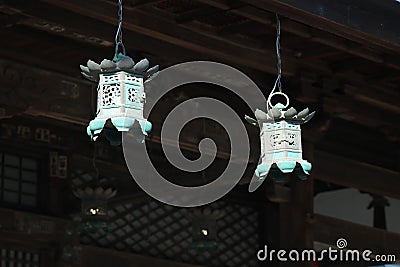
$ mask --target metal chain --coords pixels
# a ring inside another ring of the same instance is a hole
[[[115,38],[115,46],[116,44],[115,51],[115,57],[113,58],[117,58],[119,51],[120,46],[122,48],[122,52],[125,56],[125,48],[123,44],[122,24],[123,22],[123,5],[122,0],[118,0],[118,18],[119,18],[118,22],[118,26]]]

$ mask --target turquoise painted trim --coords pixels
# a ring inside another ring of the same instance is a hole
[[[305,174],[306,173],[308,175],[312,168],[312,164],[306,161],[304,161],[300,163],[301,166]]]
[[[293,171],[296,165],[296,161],[285,161],[283,162],[278,162],[276,163],[279,169],[284,173],[289,173]]]
[[[147,136],[150,132],[152,129],[152,123],[146,120],[141,120],[139,121],[138,121],[141,127],[142,133]]]
[[[142,86],[143,88],[143,84],[140,82],[136,82],[125,80],[121,80],[126,84],[124,85],[129,85],[141,88]]]
[[[126,103],[124,106],[125,107],[137,110],[143,110],[143,105],[138,105],[130,104]]]
[[[287,156],[288,158],[292,158],[301,159],[301,153],[297,152],[286,152],[288,153]]]
[[[263,178],[268,175],[269,172],[272,165],[273,164],[261,164],[257,166],[255,173],[257,177],[262,178]]]
[[[111,105],[109,106],[103,106],[100,108],[104,109],[117,108],[123,107],[122,106],[124,105]]]
[[[93,138],[93,135],[90,129],[90,128],[89,124],[86,129],[87,135],[92,138]]]
[[[120,85],[121,81],[122,80],[116,80],[118,81],[106,82],[102,82],[99,84],[104,85]]]
[[[101,132],[104,127],[105,123],[106,123],[106,119],[93,119],[89,124],[90,129],[91,133],[97,134]]]
[[[274,152],[272,156],[273,159],[279,159],[284,158],[284,152]]]
[[[124,117],[116,117],[118,118],[113,118],[111,119],[112,123],[118,130],[119,131],[127,131],[134,125],[135,119],[128,118]]]

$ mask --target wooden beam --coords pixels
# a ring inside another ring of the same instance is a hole
[[[140,7],[146,6],[155,5],[159,3],[166,1],[164,0],[130,0],[132,1],[128,2],[131,7],[139,8]]]
[[[400,193],[398,189],[400,186],[400,173],[395,171],[389,170],[353,160],[348,159],[317,150],[315,153],[313,165],[313,174],[316,179],[347,187],[354,188],[379,195],[400,199]]]
[[[362,38],[354,38],[357,34],[352,33],[340,34],[343,32],[338,32],[337,28],[341,29],[345,32],[349,32],[347,28],[343,29],[337,25],[328,27],[324,26],[325,21],[319,17],[306,13],[302,13],[298,10],[282,3],[278,0],[271,1],[243,0],[241,1],[251,5],[238,8],[232,8],[223,0],[199,0],[202,2],[211,6],[234,13],[261,23],[275,27],[275,19],[270,19],[271,12],[280,14],[290,19],[281,18],[281,29],[300,36],[321,44],[332,47],[341,51],[347,53],[378,63],[400,70],[400,65],[392,60],[385,60],[385,57],[380,53],[369,51],[360,45],[359,46],[349,45],[347,40],[343,40],[343,38],[359,43],[359,44],[372,43],[382,49],[390,49],[394,52],[400,52],[400,47],[389,46],[384,42],[374,42],[365,36]]]
[[[313,221],[315,232],[315,241],[320,242],[335,247],[336,245],[336,241],[340,238],[345,238],[348,244],[347,248],[350,249],[363,250],[367,249],[372,251],[374,255],[378,254],[395,255],[398,260],[400,257],[400,252],[398,249],[398,245],[400,242],[400,234],[394,233],[379,229],[357,224],[334,218],[318,214],[314,214]]]
[[[268,11],[277,13],[299,22],[321,30],[326,31],[361,44],[366,43],[396,52],[400,52],[400,45],[398,39],[395,42],[393,39],[390,41],[382,39],[383,36],[374,36],[369,33],[362,32],[347,23],[348,19],[339,21],[338,22],[334,16],[345,16],[342,11],[350,7],[350,4],[334,5],[328,1],[319,2],[317,7],[316,3],[311,1],[279,0],[268,1],[264,0],[260,1],[256,0],[241,0],[244,2]],[[382,17],[379,22],[375,21],[376,24],[371,27],[371,16],[365,15],[364,11],[359,11],[358,17],[354,16],[355,19],[361,18],[364,21],[357,24],[367,31],[371,30],[382,23]],[[325,13],[317,8],[319,7],[325,10],[329,8],[330,12]],[[388,23],[388,29],[392,30],[397,29]],[[352,7],[352,13],[358,13],[357,8]],[[378,14],[382,16],[387,15],[393,17],[395,12],[391,14]],[[366,5],[364,0],[360,5],[361,6]],[[362,24],[370,25],[368,27]]]
[[[15,101],[25,103],[25,112],[34,115],[42,115],[62,117],[67,120],[85,124],[91,116],[90,99],[91,99],[90,84],[82,79],[77,79],[32,67],[28,67],[11,61],[0,60],[0,69],[3,70],[0,75],[0,81],[4,88],[4,92],[0,98],[0,103],[9,106]]]
[[[357,86],[353,86],[348,84],[345,84],[343,89],[346,94],[353,96],[355,100],[362,102],[367,103],[372,106],[382,108],[391,112],[400,113],[400,108],[396,99],[399,99],[400,95],[399,91],[391,90],[382,86],[380,86],[379,90],[370,90],[366,91]]]
[[[176,20],[178,24],[185,23],[195,20],[202,17],[207,16],[213,15],[221,12],[220,10],[209,6],[204,6],[206,7],[201,7],[188,11],[184,12],[177,15]]]
[[[256,69],[272,73],[276,73],[276,63],[274,59],[269,56],[272,51],[261,52],[217,36],[197,31],[194,32],[195,29],[188,29],[177,24],[173,21],[160,17],[153,16],[147,12],[140,9],[128,10],[124,12],[125,19],[124,22],[124,29],[128,31],[140,33],[149,37],[167,42],[208,56],[220,60],[225,60],[231,63]],[[42,10],[47,10],[46,6],[60,8],[113,25],[117,25],[117,17],[112,13],[107,11],[116,9],[116,4],[105,1],[89,0],[84,2],[76,0],[69,1],[63,0],[50,1],[44,0],[35,4],[36,8],[42,7],[37,12],[34,7],[25,1],[18,3],[7,1],[10,6],[16,6],[22,9],[24,13],[34,15],[48,16]],[[296,63],[287,57],[284,61],[285,68],[284,69],[285,75],[294,75],[296,67]],[[65,19],[52,16],[53,20],[61,19],[65,21]]]
[[[0,243],[11,242],[25,245],[29,244],[33,247],[50,246],[51,243],[58,245],[62,243],[77,238],[75,233],[73,237],[66,234],[66,227],[72,227],[71,221],[59,218],[12,210],[1,208],[0,211]],[[30,237],[27,239],[27,234]]]

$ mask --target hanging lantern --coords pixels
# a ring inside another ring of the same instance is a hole
[[[115,128],[110,131],[126,132],[135,126],[140,129],[139,136],[135,137],[143,143],[145,137],[150,131],[153,125],[143,117],[143,111],[146,98],[144,88],[144,82],[157,72],[159,67],[156,66],[149,69],[149,60],[143,59],[136,63],[125,53],[125,48],[122,42],[122,1],[119,1],[119,21],[116,39],[115,55],[113,60],[105,59],[99,64],[91,60],[88,61],[86,66],[80,65],[82,75],[91,81],[98,83],[97,92],[97,105],[96,118],[90,122],[87,128],[87,134],[95,141],[109,119]],[[107,137],[114,146],[121,143],[117,134],[108,132]]]
[[[266,113],[258,109],[255,112],[256,120],[246,116],[247,120],[254,125],[258,124],[260,128],[261,148],[261,162],[256,169],[255,174],[260,179],[264,179],[270,172],[274,180],[278,182],[284,182],[289,174],[295,172],[300,179],[306,179],[311,169],[311,164],[302,158],[301,130],[300,125],[306,123],[314,116],[315,112],[309,113],[308,107],[299,113],[292,107],[288,109],[289,101],[287,95],[281,92],[277,92],[270,95],[268,101],[269,111]],[[278,94],[284,96],[287,101],[286,105],[278,103],[272,107],[271,98]]]
[[[217,227],[217,221],[223,214],[218,210],[211,211],[208,207],[204,209],[197,209],[193,212],[191,217],[192,223],[192,243],[190,247],[196,249],[202,250],[207,249],[218,248]]]
[[[270,94],[267,101],[267,113],[257,109],[255,113],[256,120],[250,117],[246,116],[246,120],[254,125],[258,124],[260,128],[261,148],[261,162],[257,167],[255,173],[258,178],[262,180],[270,173],[273,179],[277,182],[284,182],[288,177],[290,173],[296,173],[300,179],[305,180],[311,169],[311,164],[302,158],[301,131],[300,125],[306,123],[314,116],[315,112],[309,113],[308,107],[299,113],[292,107],[288,109],[289,103],[289,99],[287,95],[282,92],[281,80],[282,74],[280,47],[280,21],[278,15],[276,15],[277,22],[276,26],[277,34],[276,42],[277,64],[278,77]],[[271,98],[279,94],[285,98],[287,104],[278,103],[272,106]]]
[[[117,190],[113,188],[93,187],[88,186],[84,188],[79,188],[73,191],[75,196],[81,199],[81,206],[82,218],[80,228],[90,232],[95,232],[100,229],[104,230],[108,230],[108,211],[107,206],[108,200],[115,196],[117,192]]]

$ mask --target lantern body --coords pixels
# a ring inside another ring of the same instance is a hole
[[[109,219],[107,206],[108,200],[116,195],[117,191],[110,187],[105,189],[99,186],[97,187],[92,187],[88,186],[83,188],[78,188],[72,192],[76,195],[75,196],[81,199],[81,212],[82,214],[81,223],[79,227],[82,231],[83,230],[90,232],[95,232],[99,230],[108,230],[108,221]]]
[[[152,77],[158,70],[158,65],[148,69],[149,63],[146,58],[136,63],[129,57],[121,54],[113,61],[105,59],[99,64],[90,60],[87,62],[87,66],[80,66],[82,75],[91,81],[98,82],[97,93],[97,107],[96,118],[90,122],[87,128],[87,134],[95,141],[105,126],[109,129],[107,137],[112,144],[117,145],[121,143],[121,136],[112,132],[114,131],[121,132],[126,132],[135,127],[134,133],[137,140],[143,142],[145,137],[151,130],[152,124],[144,118],[143,113],[146,96],[145,97],[144,82]],[[106,124],[108,120],[112,122],[111,128]]]
[[[97,115],[96,119],[121,118],[143,119],[143,108],[145,100],[145,95],[143,83],[143,76],[122,71],[118,71],[120,72],[100,74],[100,80],[98,88],[98,94]],[[127,130],[123,125],[118,130],[125,131]]]
[[[309,113],[308,108],[298,113],[294,108],[284,110],[285,106],[279,103],[266,113],[257,109],[255,113],[257,120],[247,117],[246,118],[251,124],[260,126],[261,155],[260,159],[260,163],[257,167],[255,173],[258,178],[262,180],[270,173],[274,180],[278,182],[284,182],[289,173],[295,172],[300,179],[306,179],[312,167],[310,163],[302,158],[301,129],[301,125],[309,121],[314,116],[315,112]]]
[[[99,199],[94,199],[96,198],[92,199],[83,199],[81,204],[82,212],[82,221],[86,222],[87,221],[93,222],[96,221],[102,222],[103,221],[107,221],[108,219],[107,204],[107,200]]]
[[[197,218],[197,219],[193,221],[192,228],[192,235],[193,245],[197,248],[209,248],[215,246],[217,242],[217,231],[216,226],[217,228],[217,223],[215,218],[205,217],[203,218]]]
[[[94,198],[92,199],[82,199],[81,207],[82,211],[82,220],[79,226],[80,229],[91,233],[95,233],[99,230],[108,231],[108,223],[109,219],[107,205],[107,200]]]
[[[129,131],[134,125],[136,121],[139,125],[144,137],[150,132],[152,125],[143,116],[143,111],[145,100],[145,96],[143,80],[143,75],[130,73],[123,71],[117,71],[119,72],[104,73],[99,75],[100,80],[98,87],[97,115],[95,119],[91,121],[88,127],[88,134],[93,137],[101,132],[107,120],[110,119],[112,123],[118,131],[124,132]]]
[[[190,248],[198,250],[219,249],[219,246],[217,230],[217,220],[223,216],[222,212],[218,210],[211,211],[208,207],[203,209],[196,209],[193,213],[191,217],[192,225],[191,232],[192,230],[192,242]]]
[[[311,168],[311,164],[305,160],[302,159],[302,155],[301,132],[300,123],[282,120],[280,121],[262,123],[260,131],[261,145],[261,161],[256,170],[257,177],[263,178],[267,175],[274,163],[278,169],[284,174],[293,172],[298,162],[303,169],[304,174],[308,175]],[[303,180],[306,176],[300,173],[299,177]]]

